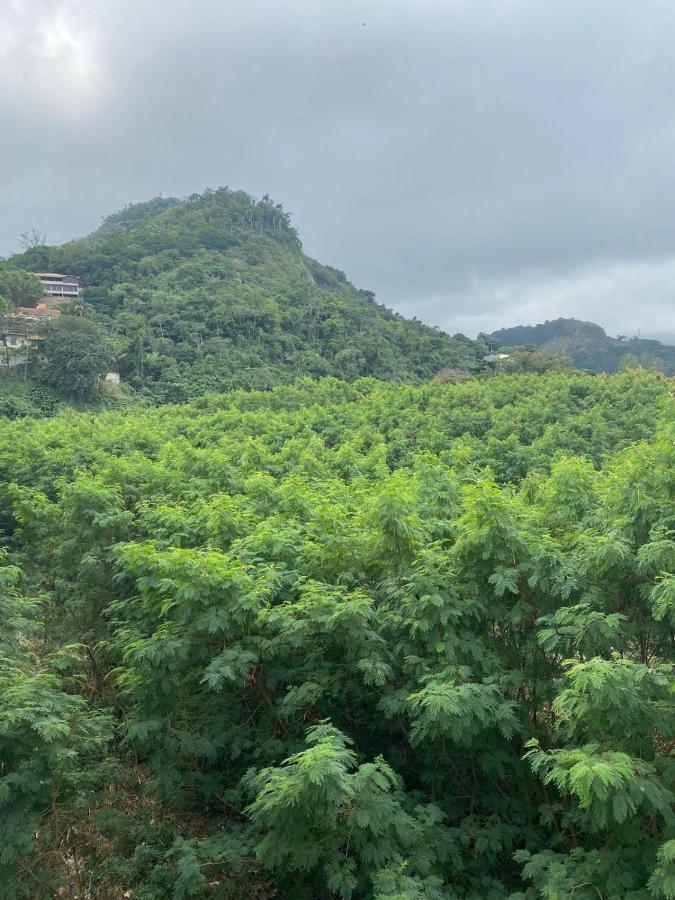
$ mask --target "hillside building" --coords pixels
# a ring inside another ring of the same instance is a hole
[[[45,340],[42,335],[15,332],[0,334],[0,371],[7,371],[25,365],[31,361],[40,341]]]
[[[45,296],[56,302],[71,301],[78,301],[82,289],[82,284],[80,280],[77,276],[67,275],[56,273],[34,273],[40,280],[42,284]]]
[[[38,323],[53,321],[56,317],[60,316],[60,310],[48,308],[45,302],[35,307],[19,307],[12,313],[0,315],[0,372],[14,370],[28,363],[33,359],[39,343],[45,339],[45,335],[36,327]]]

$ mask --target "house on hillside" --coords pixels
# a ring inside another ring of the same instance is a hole
[[[55,303],[60,303],[66,301],[77,301],[83,288],[82,283],[77,276],[54,273],[34,273],[40,280],[42,284],[45,297]]]
[[[0,370],[8,371],[28,363],[40,342],[44,340],[44,335],[37,333],[35,327],[38,322],[51,322],[60,315],[59,309],[48,309],[45,304],[41,304],[34,308],[28,307],[19,307],[14,313],[0,316]]]
[[[60,310],[48,308],[45,304],[39,304],[35,307],[17,307],[17,316],[24,319],[47,320],[60,316]]]
[[[0,371],[8,372],[28,363],[38,344],[44,338],[40,335],[35,334],[32,325],[33,320],[28,319],[17,316],[0,316]]]

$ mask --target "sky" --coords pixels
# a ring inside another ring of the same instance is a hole
[[[4,0],[0,5],[0,256],[16,251],[19,232],[36,226],[53,245],[90,232],[110,211],[158,195],[184,196],[221,184],[274,198],[290,210],[308,254],[345,271],[357,286],[375,291],[380,302],[445,330],[469,334],[568,315],[600,323],[612,334],[675,337],[675,5],[669,0],[560,0],[199,0]]]

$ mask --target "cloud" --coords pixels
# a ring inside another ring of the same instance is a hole
[[[10,252],[21,229],[36,225],[55,243],[89,231],[110,210],[160,193],[182,195],[220,183],[274,196],[291,209],[309,253],[344,270],[358,285],[375,290],[380,300],[411,315],[469,332],[578,311],[615,331],[673,328],[668,280],[675,242],[671,220],[675,189],[675,109],[670,88],[675,77],[671,38],[675,24],[675,6],[662,0],[645,0],[640,9],[607,0],[543,4],[537,0],[367,0],[204,2],[197,5],[186,0],[12,0],[0,8],[0,109],[4,133],[0,141],[0,252]]]
[[[630,336],[652,337],[672,342],[675,336],[675,256],[666,258],[627,263],[601,261],[559,275],[538,271],[525,272],[508,278],[492,279],[477,278],[463,290],[449,295],[431,295],[403,309],[410,315],[415,314],[453,333],[460,331],[474,335],[481,331],[493,331],[516,323],[532,325],[562,316],[603,323],[608,333],[615,336],[620,333]]]
[[[83,28],[81,24],[84,7],[78,3],[10,1],[0,9],[0,101],[6,117],[11,117],[19,127],[31,117],[35,128],[41,121],[46,126],[59,120],[67,124],[91,111],[92,104],[101,97],[102,84],[96,58],[99,37],[94,28]],[[51,138],[50,132],[45,129],[44,138],[48,145]]]

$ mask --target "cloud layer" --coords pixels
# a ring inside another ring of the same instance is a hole
[[[103,214],[158,193],[179,195],[223,184],[273,196],[291,209],[309,253],[344,270],[358,285],[375,290],[381,302],[453,331],[475,332],[567,314],[596,320],[613,332],[675,333],[674,273],[675,119],[674,5],[656,0],[635,4],[605,0],[545,4],[537,0],[323,0],[193,2],[179,0],[11,0],[0,7],[0,197],[0,254],[13,250],[20,230],[37,225],[56,243],[92,230]]]

